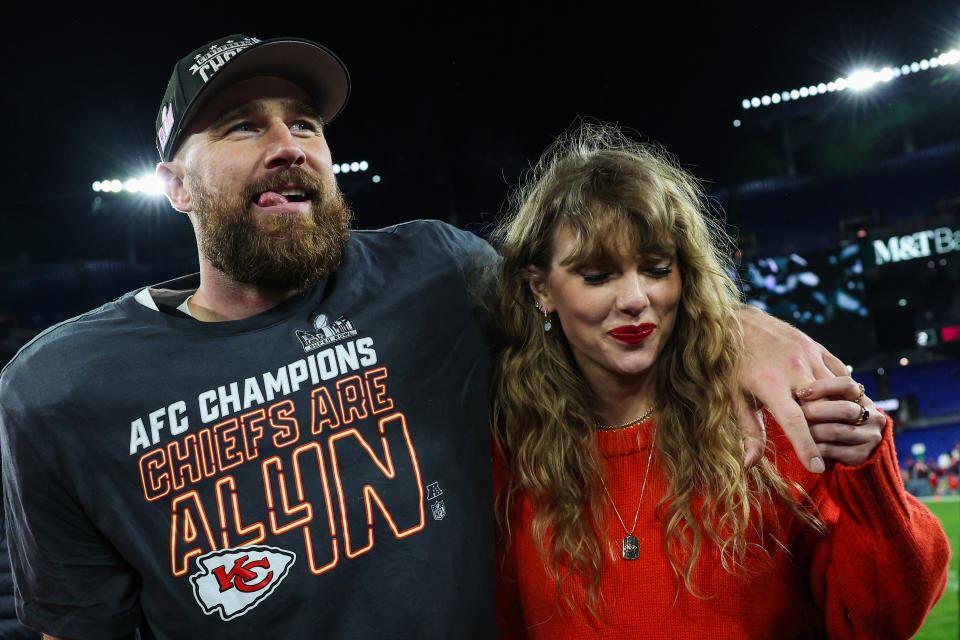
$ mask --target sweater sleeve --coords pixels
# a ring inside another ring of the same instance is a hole
[[[815,541],[810,558],[810,586],[814,601],[824,613],[828,637],[840,639],[867,638],[910,638],[920,628],[927,614],[945,591],[950,552],[948,540],[938,520],[924,505],[905,491],[900,475],[892,435],[892,424],[888,417],[881,443],[866,462],[854,468],[837,463],[820,477],[808,475],[807,489],[829,531]]]

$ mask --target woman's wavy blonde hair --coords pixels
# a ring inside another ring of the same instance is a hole
[[[494,314],[502,342],[493,388],[492,415],[495,438],[510,473],[498,496],[497,512],[502,534],[509,537],[509,518],[521,494],[530,497],[535,511],[531,531],[537,548],[549,560],[558,589],[571,604],[579,598],[561,587],[570,572],[582,574],[588,586],[587,607],[596,614],[603,549],[597,531],[604,531],[601,479],[605,469],[592,434],[598,422],[597,399],[578,369],[562,331],[545,332],[529,286],[535,268],[549,273],[554,233],[560,225],[574,232],[578,245],[569,261],[576,265],[620,256],[625,246],[638,255],[675,255],[682,278],[681,300],[673,333],[654,365],[657,459],[670,482],[658,508],[670,564],[688,591],[698,596],[692,573],[706,539],[718,546],[723,567],[731,572],[742,566],[749,546],[764,538],[760,511],[766,500],[780,499],[809,524],[819,529],[819,520],[800,504],[806,496],[796,485],[786,483],[766,457],[750,469],[743,468],[744,447],[735,404],[741,396],[736,376],[742,352],[739,293],[729,274],[731,245],[721,223],[706,212],[706,201],[698,182],[660,148],[632,141],[613,126],[587,122],[561,137],[547,150],[511,202],[511,211],[492,236],[504,258]]]

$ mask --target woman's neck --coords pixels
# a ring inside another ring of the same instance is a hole
[[[634,376],[623,378],[612,376],[603,380],[589,381],[599,401],[598,412],[598,418],[602,426],[615,426],[628,424],[640,417],[655,404],[654,388],[652,375],[648,374],[641,376]]]

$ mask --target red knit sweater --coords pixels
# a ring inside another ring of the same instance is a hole
[[[769,453],[785,477],[799,481],[816,503],[829,531],[822,537],[797,520],[786,507],[770,508],[764,516],[769,530],[775,517],[782,527],[778,536],[790,552],[771,544],[769,556],[754,554],[747,558],[746,574],[732,575],[722,568],[716,546],[705,544],[695,570],[695,584],[705,598],[694,597],[678,583],[666,557],[663,528],[653,511],[666,490],[666,479],[654,454],[635,535],[640,541],[640,559],[623,561],[620,542],[626,534],[611,508],[606,516],[605,538],[613,551],[605,555],[601,573],[602,623],[591,618],[582,605],[573,612],[558,596],[553,579],[529,534],[532,515],[530,500],[521,500],[513,519],[511,545],[502,551],[498,589],[501,638],[585,639],[590,638],[689,638],[734,639],[849,638],[853,639],[908,638],[922,625],[925,615],[945,590],[950,546],[939,523],[929,510],[903,490],[889,423],[882,441],[869,461],[858,467],[835,466],[819,477],[804,470],[778,425],[768,425]],[[638,503],[649,451],[650,422],[638,427],[595,435],[607,465],[609,491],[624,521],[630,527]]]

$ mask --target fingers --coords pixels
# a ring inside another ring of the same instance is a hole
[[[843,389],[842,396],[859,398],[862,405],[852,400],[842,399],[824,399],[804,401],[801,409],[810,426],[809,432],[823,459],[837,461],[850,466],[857,466],[866,462],[880,444],[886,421],[885,417],[877,411],[869,397],[861,395],[857,384],[855,395],[851,389]],[[865,409],[868,413],[866,421],[860,425],[857,422]],[[837,398],[840,394],[831,396]]]
[[[751,409],[741,402],[738,408],[738,419],[742,429],[744,441],[744,469],[748,469],[758,462],[762,456],[765,446],[765,428],[760,413]]]
[[[844,423],[826,423],[816,425],[811,428],[811,435],[818,444],[833,444],[853,446],[864,444],[871,446],[879,442],[882,436],[879,429],[876,425],[868,423],[864,425],[857,426]]]
[[[801,407],[803,414],[811,428],[818,423],[855,423],[861,415],[863,408],[854,401],[844,399],[840,400],[823,399],[814,401],[804,401]],[[876,412],[870,411],[871,415]]]
[[[828,351],[821,345],[817,342],[817,346],[822,350],[823,356],[823,361],[828,370],[833,374],[837,376],[845,376],[849,375],[849,370],[845,364],[838,358]]]
[[[802,402],[807,403],[824,398],[843,398],[855,402],[860,396],[860,388],[858,383],[848,375],[838,377],[832,377],[816,380],[803,388],[797,391],[797,399]]]
[[[811,434],[806,418],[802,409],[791,395],[787,393],[782,393],[771,396],[765,397],[757,397],[759,401],[767,407],[781,427],[784,433],[790,441],[801,463],[812,473],[822,473],[825,469],[821,453]]]

